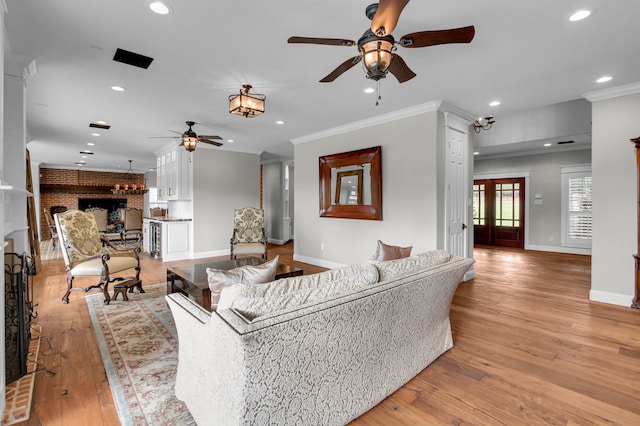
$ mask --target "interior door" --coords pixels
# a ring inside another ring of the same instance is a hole
[[[446,202],[445,212],[447,229],[445,243],[445,249],[452,254],[463,257],[469,257],[467,230],[467,209],[468,187],[467,175],[468,135],[463,129],[467,126],[450,114],[447,118],[448,123],[446,129],[446,157],[447,161],[446,172]]]
[[[505,179],[475,180],[473,185],[474,213],[474,244],[480,244],[524,248],[524,228],[525,178],[503,178]]]

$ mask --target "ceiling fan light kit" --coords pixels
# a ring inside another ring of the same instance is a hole
[[[229,97],[229,112],[232,114],[244,116],[246,118],[253,118],[264,113],[266,96],[261,94],[250,93],[251,85],[247,84],[242,86],[239,94],[231,95]]]
[[[363,38],[361,38],[358,44],[363,60],[362,61],[367,73],[366,77],[375,81],[385,78],[391,64],[392,58],[392,51],[395,49],[393,36],[386,36],[381,38],[368,31]]]

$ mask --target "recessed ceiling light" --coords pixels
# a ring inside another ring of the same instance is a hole
[[[85,159],[88,157],[86,155],[82,155],[81,158]]]
[[[371,94],[369,93],[374,93],[375,91],[375,89],[371,87],[369,87],[364,89],[364,93]]]
[[[474,152],[473,155],[478,155],[481,153],[478,152]]]
[[[548,147],[552,145],[551,143],[546,143],[542,146],[547,147]]]
[[[489,106],[497,106],[501,104],[501,102],[499,101],[493,101],[489,103]]]
[[[92,133],[91,135],[95,137],[99,137],[101,135],[98,133]]]
[[[232,143],[235,141],[232,139],[228,139],[227,141],[228,143]]]
[[[123,92],[127,89],[121,86],[115,85],[110,88],[113,90],[119,92]]]
[[[76,162],[75,164],[79,166],[84,166],[87,165],[83,162]]]
[[[171,6],[166,2],[164,1],[155,0],[153,1],[148,1],[148,6],[153,12],[157,14],[164,15],[170,14],[173,10]]]
[[[612,77],[610,76],[602,76],[595,81],[598,83],[604,83],[612,80]]]
[[[89,146],[95,146],[95,143],[89,142],[86,144]]]
[[[592,14],[592,11],[587,9],[584,9],[576,11],[569,17],[569,20],[573,22],[582,20],[588,17]]]
[[[106,125],[107,123],[105,121],[99,120],[97,121],[96,122],[96,123],[102,125]]]
[[[277,123],[275,124],[282,125],[285,123],[285,122],[281,120],[279,120],[275,122]]]

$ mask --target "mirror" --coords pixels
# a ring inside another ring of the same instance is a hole
[[[320,216],[344,218],[378,220],[382,219],[381,157],[381,156],[381,146],[319,157],[320,187]]]

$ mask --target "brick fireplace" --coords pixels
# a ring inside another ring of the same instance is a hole
[[[43,209],[49,210],[51,206],[64,206],[68,209],[80,209],[79,199],[89,199],[98,200],[103,199],[107,203],[126,200],[126,206],[130,208],[144,208],[144,196],[140,194],[113,194],[111,190],[115,183],[126,183],[123,179],[124,173],[102,172],[47,168],[40,168],[40,202],[41,226],[40,233],[43,241],[51,238],[43,213]],[[144,183],[144,174],[135,174],[133,179],[126,182],[127,183]]]

